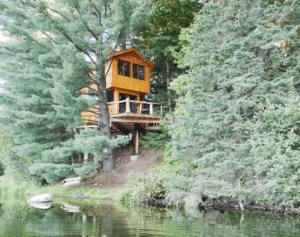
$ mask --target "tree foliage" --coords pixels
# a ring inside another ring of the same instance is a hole
[[[184,43],[178,39],[182,28],[188,27],[192,22],[194,18],[194,14],[201,8],[202,4],[194,0],[171,0],[167,1],[159,0],[151,0],[151,7],[147,21],[149,26],[141,29],[137,35],[138,37],[134,41],[145,54],[144,56],[152,59],[155,65],[155,69],[152,72],[153,77],[151,85],[151,93],[156,95],[154,99],[162,105],[166,106],[170,109],[174,107],[176,97],[175,93],[169,90],[169,83],[177,76],[183,73],[183,69],[179,68],[174,58],[173,53],[179,51]]]
[[[190,69],[186,75],[180,77],[173,82],[172,87],[181,96],[174,114],[175,123],[172,130],[172,139],[170,143],[172,154],[168,159],[180,162],[185,171],[168,185],[173,194],[181,198],[192,192],[199,195],[203,193],[214,197],[222,195],[236,197],[240,199],[253,198],[269,202],[281,202],[293,205],[299,203],[300,194],[297,188],[300,181],[299,148],[299,94],[300,90],[299,23],[300,6],[298,1],[262,1],[254,0],[233,1],[222,0],[205,4],[191,28],[185,32],[181,37],[190,43],[183,49],[184,55],[182,62]]]
[[[6,93],[0,93],[0,103],[3,108],[0,120],[1,131],[9,133],[14,142],[14,150],[17,156],[22,158],[30,166],[36,164],[54,162],[53,165],[66,165],[70,163],[70,156],[77,152],[86,152],[91,154],[96,151],[93,146],[91,150],[75,148],[76,142],[74,129],[83,124],[80,113],[94,106],[95,101],[85,99],[80,95],[88,93],[82,88],[89,88],[89,92],[98,96],[100,105],[96,114],[101,114],[99,123],[101,130],[101,134],[90,133],[86,141],[98,142],[99,147],[103,148],[103,144],[117,144],[113,141],[109,142],[105,139],[110,140],[109,117],[106,97],[104,64],[109,54],[114,52],[113,44],[117,45],[142,24],[142,20],[138,21],[133,16],[142,10],[143,2],[132,0],[102,0],[96,1],[92,0],[20,1],[1,1],[0,8],[2,31],[9,35],[11,41],[0,44],[1,65],[1,75],[7,82],[5,86]],[[108,160],[104,160],[104,168],[108,171],[113,170],[113,160],[109,147]],[[93,83],[97,85],[96,91],[89,87]],[[124,138],[115,140],[124,142],[129,139]],[[72,141],[74,145],[62,145]],[[58,157],[52,158],[56,153],[60,153]],[[97,152],[102,153],[98,148]]]

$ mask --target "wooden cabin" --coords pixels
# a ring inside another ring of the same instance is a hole
[[[105,65],[105,72],[107,73],[106,82],[107,97],[109,109],[111,130],[112,134],[127,134],[131,133],[135,134],[136,144],[136,154],[139,154],[139,139],[140,133],[145,133],[146,130],[153,131],[158,130],[157,124],[161,123],[159,116],[157,116],[162,108],[156,103],[143,101],[145,95],[150,93],[150,71],[155,67],[153,63],[143,59],[142,54],[135,48],[131,48],[113,53],[115,54],[110,56],[113,61],[108,61]],[[93,113],[93,110],[97,110],[97,104],[95,107],[86,112],[82,112],[82,117],[88,127],[98,126],[99,118]],[[96,90],[96,85],[92,85],[91,87]]]

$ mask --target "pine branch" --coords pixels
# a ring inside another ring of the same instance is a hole
[[[98,14],[98,19],[100,20],[99,24],[100,22],[100,26],[102,26],[101,19],[101,13],[91,1],[92,0],[89,0],[90,3],[95,10]]]
[[[51,8],[48,9],[56,13],[65,19],[69,22],[73,22],[67,18],[67,17],[63,15],[59,12],[58,11]]]
[[[85,26],[86,26],[87,30],[92,34],[94,38],[98,41],[98,38],[94,33],[88,26],[85,21],[84,21],[80,12],[80,11],[76,5],[77,12],[79,13],[80,17],[80,18]]]
[[[73,45],[74,43],[74,45],[78,50],[82,52],[87,56],[88,56],[91,61],[91,62],[95,64],[95,63],[91,56],[84,50],[79,46],[73,42],[73,41],[66,33],[62,32],[61,32]]]

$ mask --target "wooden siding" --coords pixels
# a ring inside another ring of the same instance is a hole
[[[106,79],[106,89],[108,89],[112,87],[113,85],[113,63],[112,61],[112,65],[110,61],[106,63],[105,64],[105,74],[107,74]]]
[[[120,93],[128,95],[136,96],[137,101],[142,101],[146,94],[150,93],[150,71],[154,68],[154,64],[152,62],[144,60],[141,53],[134,48],[125,50],[121,51],[115,53],[113,60],[105,63],[106,83],[106,89],[111,91],[112,89],[114,92],[114,102],[118,102]],[[99,120],[99,116],[93,112],[99,112],[97,105],[87,111],[82,111],[81,116],[85,123],[90,124],[97,124]],[[119,60],[131,63],[130,77],[118,75],[118,62]],[[139,65],[145,67],[144,76],[145,76],[144,80],[133,78],[133,64]],[[119,114],[119,103],[108,103],[109,115],[115,115]],[[90,87],[96,90],[97,86],[93,83]],[[82,95],[86,98],[88,98],[88,95]],[[146,115],[141,115],[139,116],[143,117]],[[136,111],[139,112],[139,109]],[[132,120],[132,118],[129,119]]]

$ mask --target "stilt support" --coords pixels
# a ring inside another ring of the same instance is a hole
[[[135,150],[136,154],[139,154],[140,152],[139,135],[139,131],[136,129],[135,144]]]
[[[88,161],[88,153],[84,153],[84,163],[87,163]]]

